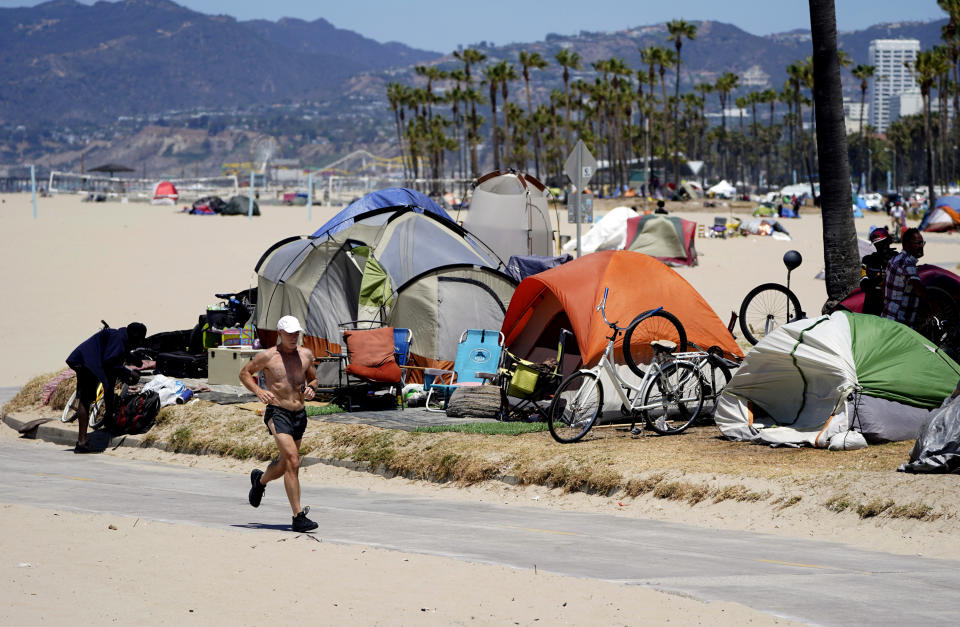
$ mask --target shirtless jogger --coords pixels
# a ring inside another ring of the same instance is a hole
[[[299,450],[307,422],[303,401],[313,399],[318,385],[311,350],[297,345],[302,327],[295,316],[284,316],[278,322],[278,345],[257,354],[239,373],[241,383],[267,405],[264,415],[264,423],[274,437],[279,450],[279,457],[268,465],[266,472],[254,468],[250,475],[251,483],[248,499],[253,508],[259,506],[267,483],[282,476],[287,495],[294,515],[292,525],[293,530],[299,532],[316,529],[319,525],[306,517],[310,507],[300,508],[300,485],[298,475],[300,463]],[[260,388],[253,377],[262,369],[268,389]]]

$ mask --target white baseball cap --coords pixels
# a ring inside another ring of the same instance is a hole
[[[281,317],[277,324],[277,330],[289,333],[301,333],[303,330],[297,318],[291,315],[287,315],[282,317]]]

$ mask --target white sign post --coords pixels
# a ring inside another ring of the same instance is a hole
[[[577,244],[576,250],[578,259],[581,255],[582,190],[596,172],[597,162],[582,140],[578,140],[564,166],[564,171],[575,186],[576,190],[574,199],[575,203],[576,238]]]

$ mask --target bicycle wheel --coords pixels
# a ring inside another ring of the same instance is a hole
[[[647,385],[643,394],[642,403],[645,408],[644,415],[647,426],[661,435],[669,435],[682,433],[694,422],[700,413],[704,400],[703,381],[699,370],[692,364],[685,362],[672,362],[658,371],[652,381]]]
[[[661,309],[649,315],[645,312],[636,317],[629,325],[624,335],[623,346],[624,361],[632,372],[643,378],[646,368],[653,359],[654,353],[649,343],[656,340],[668,340],[673,342],[677,345],[676,352],[687,352],[687,339],[684,327],[677,317],[665,310]]]
[[[717,399],[731,379],[732,375],[730,368],[724,364],[708,359],[706,363],[701,367],[701,372],[703,376],[704,398],[704,406],[701,411],[700,422],[705,422],[708,417],[712,417],[715,412]]]
[[[76,390],[69,398],[64,407],[61,417],[61,422],[66,423],[71,422],[77,419],[77,413],[79,409],[79,401]]]
[[[954,350],[958,349],[958,325],[960,325],[960,308],[947,290],[937,286],[926,286],[929,309],[921,312],[925,319],[918,325],[917,330],[925,337],[943,347]],[[937,321],[932,317],[936,315]]]
[[[798,299],[794,293],[782,285],[774,283],[768,283],[757,286],[747,294],[741,305],[739,315],[739,325],[744,336],[750,343],[755,345],[758,341],[781,325],[803,317],[803,313]]]
[[[551,404],[548,424],[549,430],[554,439],[561,443],[571,443],[580,440],[593,426],[601,413],[603,402],[603,390],[596,373],[580,371],[569,376],[560,385]]]
[[[106,404],[105,400],[102,396],[102,394],[98,394],[98,398],[95,402],[91,404],[89,412],[89,425],[90,429],[96,429],[100,427],[106,416]]]

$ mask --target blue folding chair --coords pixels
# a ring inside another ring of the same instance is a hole
[[[456,387],[479,386],[496,373],[500,362],[504,338],[502,332],[491,330],[468,329],[460,337],[455,361],[454,370],[435,369],[431,368],[424,369],[424,388],[427,392],[425,406],[428,411],[443,411]],[[436,393],[443,395],[443,407],[431,408],[430,404]]]

